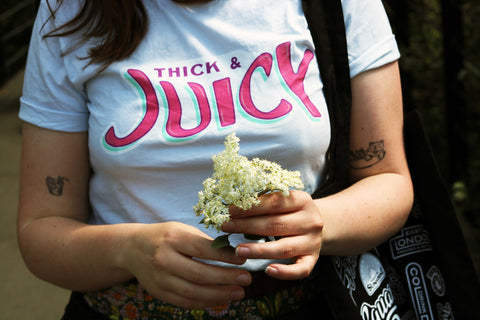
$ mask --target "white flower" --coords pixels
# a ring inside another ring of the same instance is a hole
[[[199,192],[199,202],[192,208],[197,216],[204,216],[202,222],[207,228],[212,226],[219,231],[222,224],[230,220],[229,209],[230,204],[246,210],[259,203],[258,196],[269,192],[280,191],[287,197],[291,188],[300,189],[304,187],[300,177],[300,172],[284,170],[276,163],[256,158],[250,161],[246,157],[239,155],[239,138],[233,133],[226,137],[224,151],[212,157],[214,171],[213,176],[206,179],[203,183],[203,190]]]

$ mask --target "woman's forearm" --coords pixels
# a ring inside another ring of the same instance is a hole
[[[343,191],[328,197],[315,200],[322,214],[324,224],[321,254],[326,255],[354,255],[373,248],[397,232],[406,221],[413,202],[413,190],[409,176],[393,173],[384,173],[364,178]]]
[[[18,235],[20,248],[24,259],[29,269],[38,277],[46,281],[71,290],[82,291],[88,291],[102,289],[131,279],[132,275],[121,267],[122,261],[122,250],[129,233],[134,230],[135,225],[124,224],[96,226],[90,225],[67,218],[61,217],[44,217],[33,220],[19,228]]]

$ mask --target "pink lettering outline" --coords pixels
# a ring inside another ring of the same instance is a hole
[[[218,113],[221,126],[224,127],[235,124],[236,119],[234,106],[233,95],[231,85],[230,78],[225,78],[213,82],[213,86]]]
[[[161,81],[160,84],[165,93],[168,105],[168,116],[166,122],[166,127],[165,127],[167,134],[174,138],[187,138],[199,133],[207,127],[211,121],[211,113],[207,95],[203,86],[197,83],[191,82],[188,83],[189,87],[193,90],[197,100],[199,113],[200,113],[200,122],[197,127],[190,129],[185,129],[181,127],[182,107],[177,93],[174,86],[169,82],[165,81]]]
[[[243,109],[250,115],[258,119],[271,120],[282,117],[289,113],[292,109],[292,105],[284,99],[282,99],[278,106],[274,109],[268,112],[263,112],[256,107],[251,96],[251,79],[254,72],[257,68],[262,68],[267,76],[270,76],[273,60],[272,55],[268,53],[264,53],[255,59],[247,71],[241,83],[239,94],[240,103]]]
[[[314,57],[314,53],[310,50],[305,50],[304,56],[299,66],[297,74],[293,69],[290,50],[291,44],[290,42],[286,42],[277,46],[276,53],[279,71],[288,86],[301,100],[307,109],[313,117],[321,117],[321,114],[309,97],[305,90],[304,83],[306,74],[310,63]]]
[[[142,71],[130,69],[127,72],[137,83],[143,91],[146,103],[145,114],[141,122],[131,133],[124,137],[118,137],[113,126],[109,128],[104,137],[107,144],[113,147],[125,147],[137,141],[147,134],[153,127],[159,115],[159,105],[156,93],[149,79]]]

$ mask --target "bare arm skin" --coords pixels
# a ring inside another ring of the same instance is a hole
[[[18,240],[26,264],[36,276],[56,285],[78,291],[92,291],[112,286],[136,277],[151,294],[165,301],[181,306],[195,308],[218,305],[228,301],[242,298],[244,294],[242,287],[249,284],[252,278],[247,271],[221,268],[204,264],[191,258],[195,257],[240,264],[246,259],[235,256],[233,250],[216,250],[211,247],[211,239],[198,229],[178,223],[148,224],[125,224],[94,226],[86,224],[89,215],[88,186],[90,171],[86,133],[64,133],[39,128],[29,124],[24,124],[22,154],[20,195],[18,219]]]
[[[290,265],[272,264],[266,270],[269,275],[282,279],[296,279],[305,277],[311,272],[320,254],[329,255],[353,255],[369,250],[387,239],[401,228],[407,218],[413,202],[413,190],[404,152],[403,143],[403,119],[402,102],[398,64],[394,62],[379,68],[365,72],[352,79],[351,151],[351,170],[352,186],[338,193],[328,197],[314,200],[303,191],[293,191],[288,199],[278,194],[264,195],[262,204],[247,212],[232,210],[233,220],[223,226],[224,231],[275,236],[282,236],[280,240],[263,244],[242,244],[237,247],[237,255],[241,257],[254,258],[295,258],[297,263]]]
[[[346,254],[357,253],[376,246],[398,231],[407,219],[413,202],[413,188],[405,156],[403,140],[403,109],[398,64],[394,62],[380,68],[365,72],[352,79],[352,110],[350,148],[353,152],[363,149],[369,150],[370,155],[360,160],[351,157],[350,175],[354,184],[343,192],[328,198],[317,200],[326,210],[337,203],[344,203],[343,213],[340,217],[325,215],[324,220],[326,225],[329,218],[336,220],[331,222],[332,227],[345,225],[345,228],[324,228],[325,240],[323,250],[324,254]]]

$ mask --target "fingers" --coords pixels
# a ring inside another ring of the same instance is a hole
[[[148,279],[139,278],[139,280],[148,292],[160,299],[181,307],[192,308],[202,308],[219,305],[229,301],[242,299],[244,296],[244,290],[241,286],[248,286],[252,281],[250,273],[244,270],[223,268],[218,266],[209,265],[179,254],[177,255],[173,254],[161,261],[155,263],[154,273],[152,277]]]
[[[224,287],[219,290],[216,288],[198,287],[188,288],[180,285],[178,287],[180,291],[171,291],[163,292],[159,295],[163,301],[166,301],[174,305],[185,308],[194,309],[203,309],[207,307],[213,307],[223,305],[231,301],[236,301],[242,299],[244,295],[244,292],[242,288],[231,289],[230,287]],[[182,292],[181,295],[176,292]]]
[[[274,241],[263,243],[246,243],[238,245],[235,252],[239,256],[252,259],[292,259],[295,263],[286,265],[284,264],[272,264],[265,270],[267,274],[275,278],[283,280],[291,280],[302,279],[308,276],[313,269],[319,257],[321,245],[321,237],[293,236],[295,237],[287,237]]]
[[[158,270],[166,271],[175,276],[197,284],[222,285],[231,285],[244,286],[249,284],[251,280],[250,274],[244,270],[219,267],[199,261],[197,259],[209,260],[237,264],[242,264],[247,260],[243,257],[237,256],[232,248],[228,248],[216,249],[211,247],[212,241],[207,235],[195,228],[182,225],[174,225],[169,228],[169,231],[163,233],[163,238],[156,251],[153,257],[153,263]]]
[[[278,240],[264,243],[244,243],[237,246],[236,251],[237,256],[249,259],[292,259],[296,262],[290,265],[274,264],[270,265],[266,272],[273,277],[280,279],[298,279],[305,278],[313,269],[319,256],[322,244],[323,220],[318,208],[309,194],[301,191],[292,191],[289,197],[284,197],[280,192],[262,196],[260,205],[243,212],[233,208],[232,220],[222,226],[222,231],[230,233],[238,233],[282,237]]]
[[[264,243],[247,243],[239,244],[236,249],[236,253],[238,256],[250,259],[283,259],[296,258],[302,256],[309,255],[318,256],[321,243],[319,238],[315,239],[305,236],[296,236],[294,237],[288,237],[277,240]]]
[[[134,239],[132,249],[127,251],[135,253],[129,258],[131,272],[146,290],[159,299],[179,306],[193,308],[201,308],[218,305],[228,301],[241,299],[244,295],[243,286],[248,286],[251,282],[251,274],[245,270],[216,266],[200,261],[196,258],[240,264],[244,262],[245,258],[236,256],[233,250],[226,249],[218,250],[211,247],[212,239],[196,228],[178,223],[165,223],[153,225],[143,225],[138,237]]]
[[[246,259],[236,256],[233,249],[227,247],[218,249],[213,248],[211,244],[213,239],[196,228],[181,224],[171,223],[169,228],[163,234],[162,239],[165,245],[177,252],[189,257],[193,257],[206,260],[213,260],[238,265],[245,263]]]
[[[232,219],[221,227],[223,232],[230,233],[236,233],[251,234],[267,236],[288,236],[320,231],[323,227],[323,221],[319,212],[310,195],[304,192],[292,190],[289,197],[282,196],[282,193],[278,192],[262,196],[260,204],[248,211],[243,211],[237,208],[232,208],[231,213]]]
[[[154,296],[162,300],[181,307],[190,308],[202,308],[216,306],[226,303],[226,302],[239,300],[243,298],[245,294],[243,288],[239,286],[231,286],[201,285],[190,282],[182,278],[173,276],[163,278],[162,286],[156,286],[151,283],[142,284],[148,292]]]
[[[163,300],[181,307],[192,308],[201,308],[223,304],[229,301],[242,299],[245,295],[244,290],[241,286],[248,286],[251,282],[251,277],[248,272],[241,270],[226,269],[205,264],[191,260],[193,261],[186,261],[173,272],[170,274],[159,274],[155,282],[148,283],[146,289],[153,295]]]
[[[212,240],[209,240],[203,243],[199,242],[201,241],[190,243],[189,245],[185,245],[185,242],[181,243],[177,243],[173,246],[175,250],[184,255],[190,257],[194,257],[199,259],[216,261],[228,263],[230,264],[241,265],[245,263],[247,259],[235,255],[234,249],[230,247],[226,247],[218,249],[212,247]]]
[[[289,197],[284,196],[281,192],[275,192],[263,195],[259,198],[261,203],[248,210],[244,210],[232,206],[230,209],[230,214],[233,219],[237,219],[261,215],[276,213],[284,213],[293,211],[303,206],[307,202],[311,200],[311,196],[305,192],[291,189]]]
[[[321,230],[323,227],[323,223],[320,219],[313,216],[309,216],[305,211],[285,214],[257,216],[246,219],[233,219],[222,226],[222,231],[229,233],[238,233],[280,237],[283,236],[290,236],[308,233],[313,229]]]
[[[318,256],[307,255],[309,256],[303,256],[298,258],[294,264],[287,265],[283,264],[272,264],[267,267],[265,271],[269,276],[282,280],[294,280],[303,279],[309,276],[313,269],[318,259]]]
[[[249,272],[245,270],[226,268],[212,265],[181,255],[173,255],[167,259],[163,259],[156,262],[156,266],[158,269],[169,270],[172,275],[180,278],[192,283],[203,285],[225,285],[246,286],[250,284],[251,280],[251,276]]]

